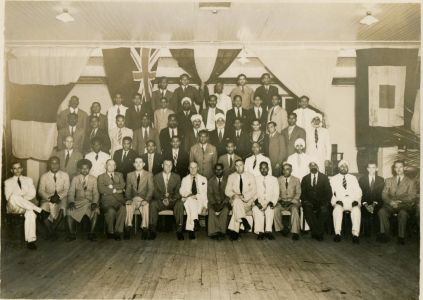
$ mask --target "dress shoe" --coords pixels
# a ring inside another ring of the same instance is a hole
[[[112,233],[107,233],[107,239],[114,239],[115,237],[116,236]]]
[[[238,233],[234,231],[229,231],[229,236],[231,241],[234,241],[239,239],[239,233]]]
[[[151,230],[150,232],[149,230],[148,239],[149,240],[155,240],[156,236],[157,236],[156,232]]]
[[[176,235],[177,233],[177,239],[180,240],[184,240],[184,236],[182,232],[183,231],[177,231]]]
[[[264,236],[265,238],[264,233],[260,232],[257,237],[257,240],[264,240]]]
[[[266,232],[265,235],[266,238],[270,240],[275,240],[275,239],[274,235],[270,232]]]
[[[39,214],[40,219],[43,220],[47,219],[50,215],[50,212],[43,210],[41,210],[41,212]]]
[[[311,237],[320,242],[324,240],[323,237],[323,235],[314,235]]]
[[[289,231],[285,229],[284,228],[281,232],[281,234],[285,237],[287,237],[289,233]]]
[[[353,236],[352,238],[352,242],[355,244],[359,244],[359,237],[357,236]]]
[[[89,233],[88,236],[88,240],[93,241],[91,242],[97,241],[97,238],[95,233]]]
[[[66,242],[70,242],[76,240],[76,236],[74,235],[68,235],[65,240]]]
[[[341,242],[341,236],[338,234],[336,234],[334,238],[334,242]]]
[[[219,238],[219,233],[215,233],[215,234],[210,235],[210,238],[214,240],[218,240]]]
[[[141,239],[143,240],[147,240],[148,238],[148,233],[147,229],[142,229],[141,232]]]
[[[225,240],[225,234],[221,232],[219,232],[218,239],[219,240]]]
[[[127,228],[126,230],[125,228],[123,238],[125,240],[129,240],[130,238],[130,232]]]
[[[292,236],[292,240],[296,241],[299,240],[299,234],[295,233],[293,233]]]
[[[196,239],[195,232],[193,231],[189,231],[189,239],[192,240]]]
[[[33,242],[27,242],[27,248],[30,250],[36,250],[37,248],[35,241]]]
[[[385,243],[389,242],[389,237],[385,234],[379,234],[376,239],[378,242]]]
[[[114,236],[114,240],[117,241],[121,241],[122,239],[122,233],[115,233]]]
[[[194,231],[199,231],[201,228],[200,223],[198,219],[195,219],[194,222]]]
[[[241,219],[244,227],[244,229],[247,233],[251,228],[251,227],[249,223],[246,218],[243,218]]]
[[[405,245],[405,239],[401,237],[398,237],[398,244],[403,245]]]

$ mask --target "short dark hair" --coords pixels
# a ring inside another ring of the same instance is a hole
[[[95,137],[91,139],[91,145],[93,145],[97,142],[101,144],[102,146],[102,142],[100,138],[99,137]]]
[[[242,101],[242,97],[240,95],[236,95],[233,97],[233,101],[234,100],[238,98],[240,98]]]
[[[271,77],[271,75],[270,74],[266,72],[267,73],[263,73],[260,78],[261,80],[265,77],[263,76],[267,76]]]
[[[296,118],[297,118],[297,114],[293,112],[289,113],[288,117],[293,116]]]
[[[57,156],[51,156],[48,161],[49,165],[53,159],[54,161],[55,159],[59,161],[60,164],[60,158]]]
[[[392,166],[395,167],[396,164],[401,163],[403,166],[404,168],[405,166],[406,165],[404,160],[396,160],[394,161]]]
[[[22,168],[23,166],[21,160],[15,159],[11,162],[11,165],[12,169],[14,165],[19,164]]]
[[[305,95],[304,95],[298,98],[300,99],[298,100],[305,99],[309,102],[309,97]]]
[[[203,129],[201,130],[200,130],[199,134],[198,132],[199,135],[204,134],[207,136],[209,136],[209,132],[207,130]]]
[[[125,119],[125,116],[121,114],[117,114],[119,115],[116,115],[115,120],[119,120],[117,119],[121,118]]]
[[[134,97],[139,96],[142,100],[142,95],[141,94],[137,92],[138,93],[134,93],[133,98],[136,98]]]
[[[190,76],[186,73],[184,73],[180,75],[179,77],[180,81],[183,77],[187,77],[187,79],[190,79]]]
[[[168,121],[170,118],[174,118],[173,117],[177,119],[177,115],[173,113],[173,114],[168,115]]]
[[[377,167],[377,162],[375,161],[368,161],[367,166],[372,165],[376,165]]]
[[[269,166],[268,162],[265,161],[261,161],[263,162],[260,162],[259,166],[261,167],[262,165],[266,165],[268,167]]]
[[[213,98],[216,100],[217,100],[217,96],[213,94],[209,96],[209,100]]]
[[[277,126],[276,122],[272,121],[270,121],[266,124],[268,125],[271,124],[275,126],[276,127]]]
[[[240,161],[241,162],[244,164],[244,161],[241,159],[236,159],[234,163],[235,164]]]
[[[237,81],[241,78],[239,77],[243,77],[241,76],[245,77],[246,80],[247,78],[248,77],[244,74],[242,73],[238,75],[237,77]]]
[[[124,136],[126,137],[123,137],[122,141],[128,141],[132,143],[133,139],[129,136]]]
[[[156,144],[154,140],[147,140],[145,144],[148,145],[146,144],[153,143],[154,146],[156,146]]]
[[[224,165],[221,163],[216,163],[214,167],[215,168],[219,166],[223,169],[224,169]]]
[[[293,167],[291,166],[293,165],[287,162],[284,162],[282,166],[283,167],[286,165],[290,167],[292,170]]]
[[[87,165],[89,168],[90,169],[92,168],[92,164],[90,160],[83,158],[84,159],[80,159],[77,163],[77,168],[80,169],[83,167],[81,166]]]

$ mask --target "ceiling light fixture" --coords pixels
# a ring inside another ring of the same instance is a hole
[[[56,18],[58,20],[65,23],[74,21],[74,18],[69,13],[67,9],[63,9],[62,13],[57,15]]]
[[[371,25],[375,23],[379,22],[379,20],[373,16],[371,12],[369,10],[366,14],[366,16],[360,20],[360,23],[364,25]]]

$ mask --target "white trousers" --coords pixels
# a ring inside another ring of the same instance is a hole
[[[345,208],[339,204],[335,204],[333,211],[333,216],[334,228],[335,234],[341,234],[343,216],[343,212],[346,211],[351,211],[352,231],[353,236],[359,236],[360,231],[361,219],[361,210],[359,206],[358,205],[351,208],[349,207]]]
[[[245,218],[246,218],[252,228],[253,223],[253,219],[252,217],[247,215],[248,214],[246,213],[251,211],[251,203],[246,203],[241,200],[242,199],[236,198],[235,198],[232,203],[232,215],[229,224],[228,229],[233,231],[235,232],[239,232],[241,226],[242,229],[243,227],[242,220],[240,219]]]
[[[194,231],[194,224],[195,226],[194,220],[198,220],[198,216],[202,213],[205,208],[206,210],[206,205],[201,200],[193,198],[194,197],[189,197],[185,199],[184,206],[187,217],[185,229],[189,231]]]
[[[25,219],[24,225],[25,237],[25,241],[32,242],[36,241],[36,215],[33,211],[40,212],[42,209],[31,202],[18,195],[12,194],[8,202],[9,208],[9,212],[14,213],[24,213]]]
[[[149,203],[145,204],[146,205],[141,205],[142,200],[140,197],[136,197],[132,200],[132,204],[127,204],[126,207],[126,214],[125,225],[128,226],[132,226],[132,222],[134,213],[137,208],[140,212],[141,218],[142,218],[140,226],[141,228],[145,229],[149,227]]]
[[[268,232],[272,232],[272,228],[274,219],[274,209],[273,209],[268,206],[264,211],[259,209],[257,206],[254,206],[252,210],[253,214],[254,224],[254,233],[259,234],[259,233]]]

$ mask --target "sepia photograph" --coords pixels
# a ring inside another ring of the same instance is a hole
[[[0,0],[2,78],[0,85],[2,104],[0,299],[415,299],[420,299],[420,239],[421,97],[421,0],[382,0],[83,0]]]

